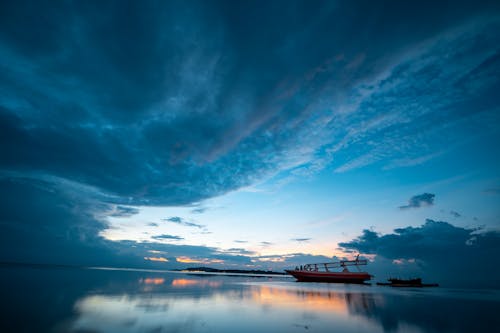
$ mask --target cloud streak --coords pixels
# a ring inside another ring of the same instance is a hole
[[[150,237],[156,240],[173,240],[177,241],[179,240],[183,240],[184,238],[179,236],[166,234],[163,234]]]
[[[295,241],[300,243],[301,242],[307,242],[311,240],[311,238],[294,238],[290,240]]]

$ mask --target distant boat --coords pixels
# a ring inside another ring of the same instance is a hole
[[[370,280],[372,276],[366,272],[361,272],[358,265],[367,265],[367,260],[359,260],[359,254],[355,260],[343,260],[335,262],[326,263],[308,264],[298,267],[293,270],[284,270],[289,274],[295,277],[300,282],[318,282],[341,283],[352,283],[361,284],[368,280]],[[348,270],[347,266],[356,266],[359,272],[352,272]],[[343,269],[339,272],[332,271],[332,269]]]
[[[400,287],[435,287],[440,286],[436,283],[428,284],[423,284],[421,278],[408,279],[390,278],[388,283],[384,283],[378,282],[377,285],[385,286]]]

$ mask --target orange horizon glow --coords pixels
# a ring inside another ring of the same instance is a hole
[[[198,259],[192,258],[185,256],[181,256],[176,258],[176,261],[182,263],[196,263],[205,264],[220,263],[224,263],[224,261],[219,259],[215,259],[201,258]]]

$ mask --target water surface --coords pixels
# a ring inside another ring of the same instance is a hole
[[[481,332],[499,326],[500,295],[498,291],[484,290],[464,290],[439,288],[417,289],[396,289],[387,287],[310,283],[296,283],[293,279],[281,277],[267,277],[259,278],[142,271],[105,270],[34,266],[15,266],[1,265],[0,269],[1,313],[0,332],[188,332]]]

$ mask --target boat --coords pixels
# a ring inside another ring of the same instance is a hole
[[[405,279],[394,278],[390,278],[388,283],[383,283],[379,282],[376,284],[381,286],[402,287],[437,287],[440,286],[436,283],[426,284],[422,283],[422,282],[421,278]]]
[[[284,270],[289,274],[295,277],[298,282],[317,282],[340,283],[349,283],[362,284],[371,279],[372,276],[369,273],[360,271],[359,266],[362,265],[367,265],[367,260],[360,260],[358,255],[355,260],[343,260],[334,262],[324,263],[307,264],[303,266],[297,267],[293,270]],[[353,272],[349,271],[348,266],[355,266],[358,270],[358,272]],[[342,271],[332,271],[336,269],[342,269]]]

